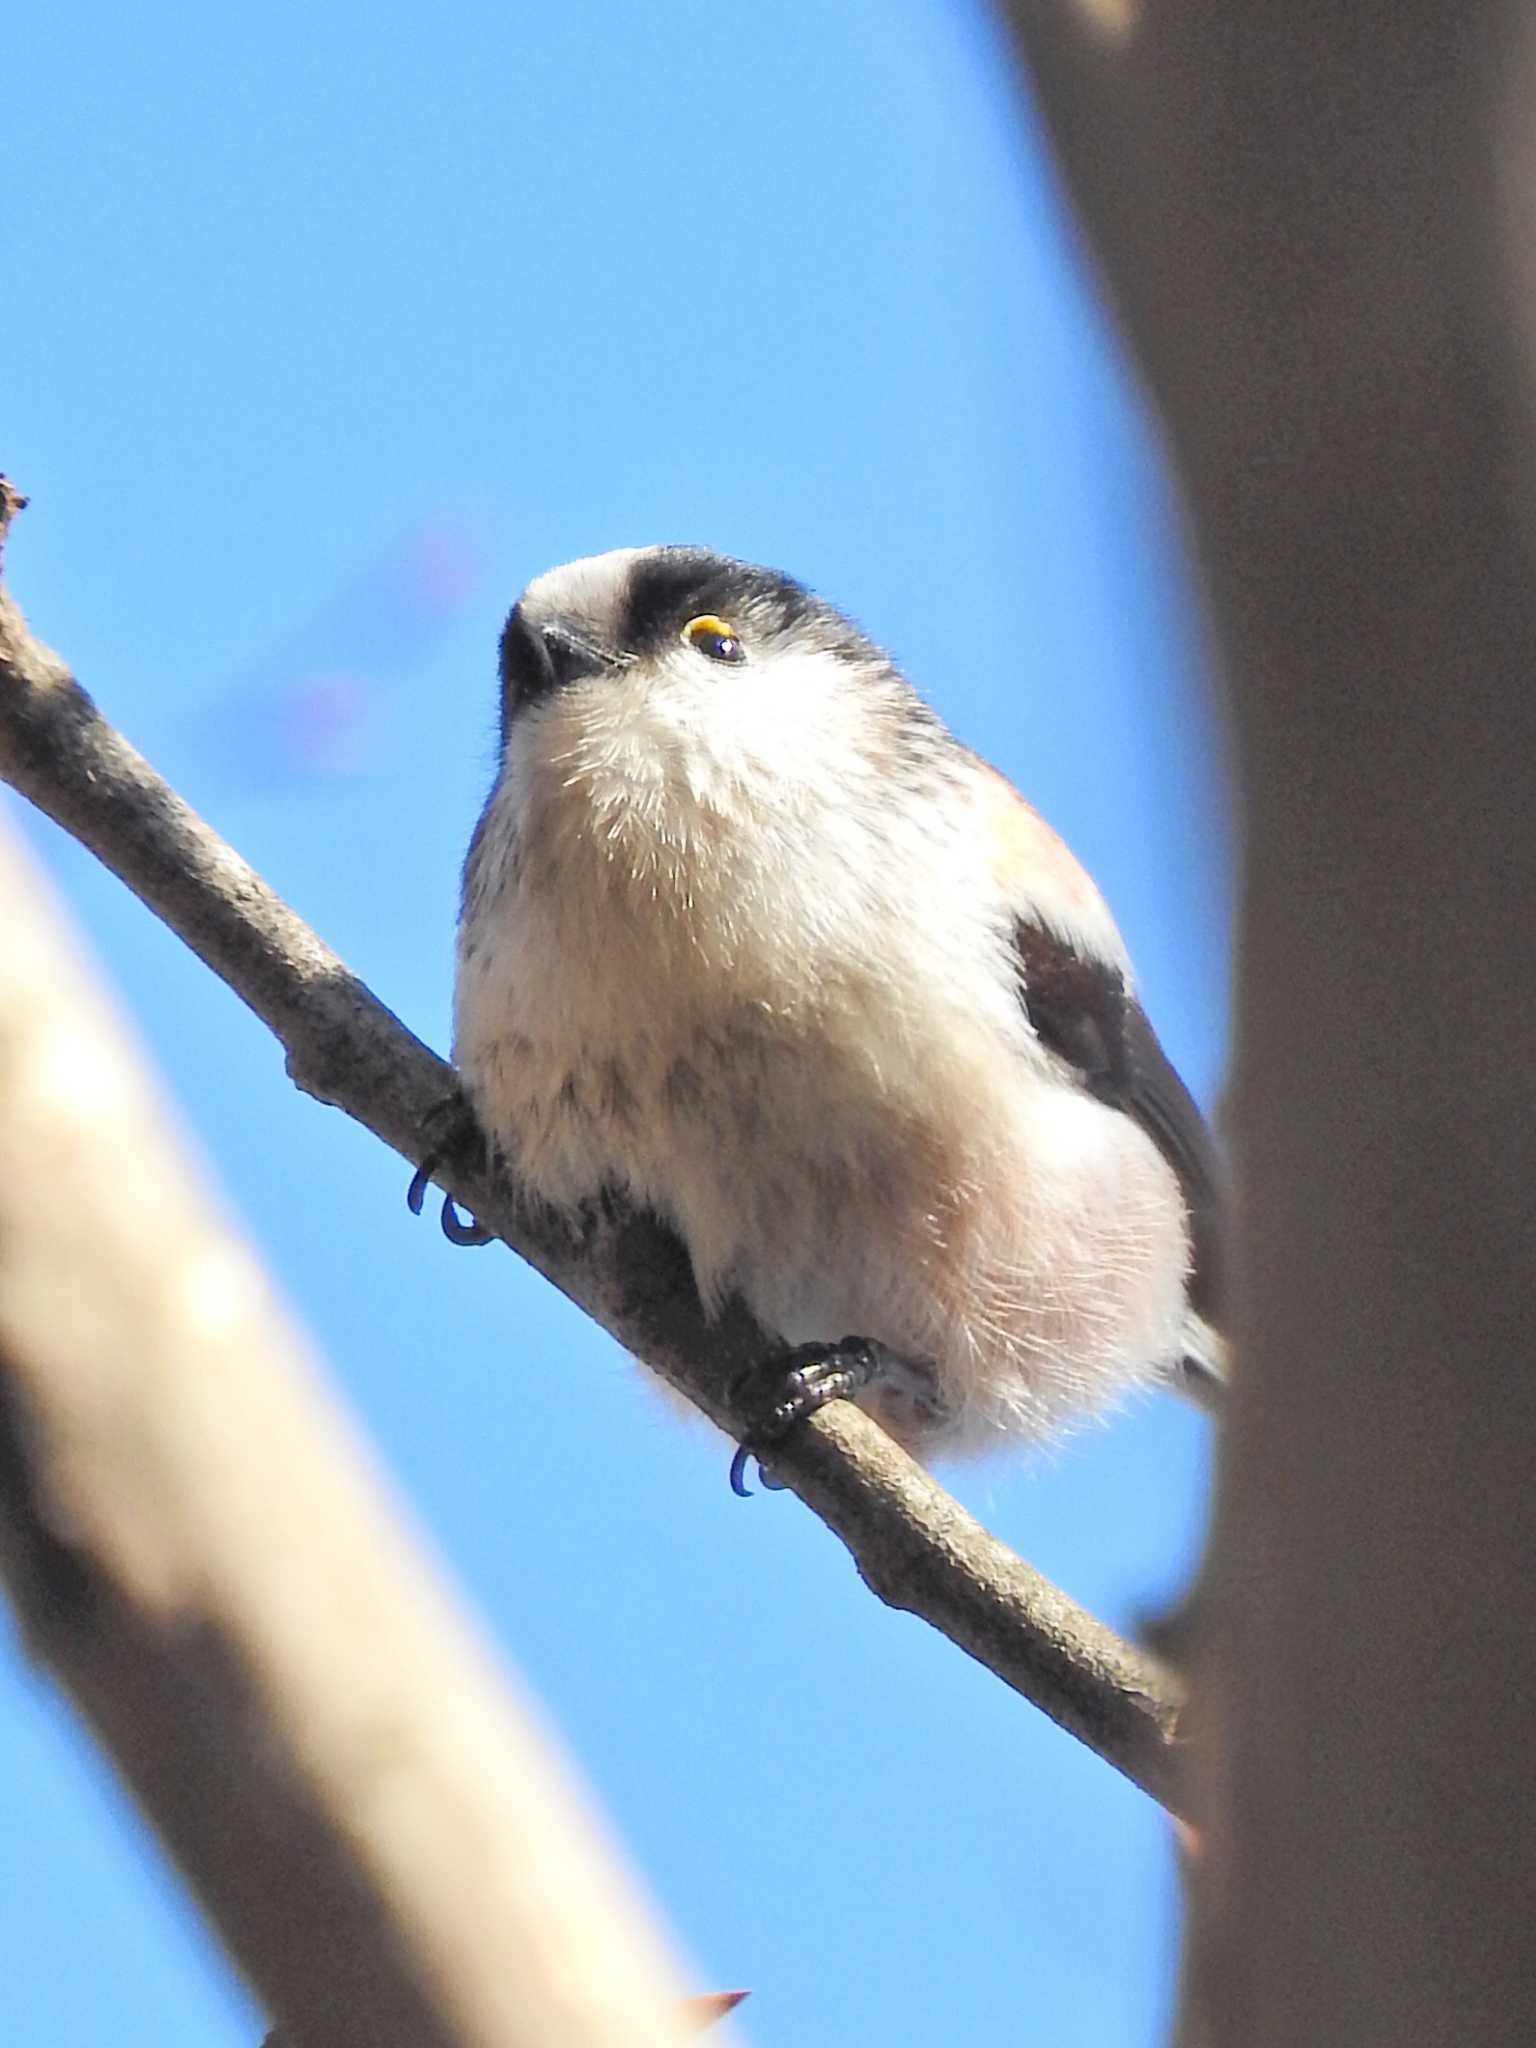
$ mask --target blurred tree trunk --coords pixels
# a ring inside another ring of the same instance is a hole
[[[1244,831],[1235,1071],[1228,1123],[1241,1187],[1240,1387],[1223,1456],[1196,1671],[1218,1736],[1205,1759],[1206,1828],[1186,1971],[1186,2035],[1221,2044],[1527,2044],[1536,2039],[1536,1626],[1536,1115],[1532,1105],[1536,1017],[1536,489],[1532,413],[1536,29],[1517,5],[1368,4],[1307,10],[1215,0],[1044,9],[1014,0],[1011,15],[1104,281],[1173,443],[1225,681]]]
[[[24,1646],[61,1686],[176,1863],[234,1963],[294,2048],[677,2048],[697,2031],[674,1966],[560,1756],[466,1624],[326,1390],[257,1264],[193,1169],[131,1043],[69,941],[40,874],[0,819],[0,1593],[12,1600]]]

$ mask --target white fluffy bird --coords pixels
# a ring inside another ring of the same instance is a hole
[[[707,1308],[735,1295],[785,1349],[809,1346],[779,1429],[831,1394],[849,1393],[917,1456],[984,1450],[1010,1432],[1036,1438],[1159,1377],[1210,1385],[1220,1374],[1217,1168],[1207,1130],[1134,996],[1124,945],[1097,889],[1057,836],[995,770],[958,742],[860,628],[789,577],[694,548],[655,547],[606,553],[541,575],[512,610],[502,640],[501,764],[465,861],[455,1007],[455,1061],[478,1122],[529,1191],[564,1212],[611,1191],[658,1214],[683,1240]]]

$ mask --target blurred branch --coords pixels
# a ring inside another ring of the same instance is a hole
[[[301,1340],[179,1154],[146,1077],[60,931],[41,879],[7,829],[0,833],[0,1404],[0,1564],[27,1643],[71,1695],[206,1906],[234,1959],[295,2048],[612,2048],[680,2043],[689,2032],[670,1966],[549,1743],[511,1696],[428,1566],[412,1548],[364,1455],[310,1372]]]
[[[1226,1120],[1239,1182],[1237,1341],[1242,1368],[1224,1439],[1194,1661],[1214,1735],[1196,1748],[1204,1843],[1194,1879],[1184,2038],[1254,2048],[1347,2040],[1353,2048],[1499,2048],[1536,2039],[1536,1834],[1527,1823],[1533,1765],[1536,1329],[1533,889],[1536,885],[1536,24],[1517,0],[1377,0],[1308,9],[1233,0],[1123,0],[1113,28],[1097,6],[1006,4],[1091,251],[1177,458],[1218,648],[1244,809],[1235,1071]]]
[[[698,1996],[685,2001],[679,2012],[681,2031],[685,2037],[704,2032],[728,2015],[748,1996],[746,1992],[736,1991]],[[275,2027],[264,2038],[260,2048],[301,2048],[301,2044],[291,2031]]]
[[[305,1092],[345,1110],[414,1164],[424,1154],[429,1117],[453,1087],[452,1070],[412,1035],[108,724],[59,659],[33,639],[12,600],[0,591],[0,775],[96,854],[258,1014],[285,1047],[289,1074]],[[773,1469],[845,1542],[866,1582],[887,1604],[922,1617],[1172,1810],[1178,1807],[1175,1730],[1181,1700],[1172,1679],[1155,1661],[1125,1643],[991,1536],[859,1411],[844,1402],[825,1409],[774,1450]],[[595,1217],[579,1240],[504,1184],[446,1168],[439,1177],[474,1216],[730,1433],[736,1428],[720,1391],[768,1351],[768,1341],[741,1310],[705,1319],[682,1247],[649,1216],[618,1212]]]

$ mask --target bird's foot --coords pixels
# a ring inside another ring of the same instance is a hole
[[[457,1088],[434,1105],[423,1121],[422,1134],[426,1153],[410,1183],[406,1199],[412,1213],[420,1216],[433,1174],[445,1164],[478,1174],[485,1173],[490,1158],[487,1138],[463,1092]],[[472,1247],[490,1242],[492,1235],[473,1218],[462,1214],[450,1195],[444,1191],[440,1219],[443,1234],[455,1245]]]
[[[740,1498],[751,1495],[745,1478],[748,1463],[757,1458],[760,1478],[766,1487],[777,1491],[777,1485],[762,1468],[761,1455],[830,1401],[854,1398],[879,1373],[881,1362],[877,1347],[861,1337],[848,1336],[836,1343],[810,1343],[776,1354],[743,1372],[730,1389],[731,1406],[739,1413],[755,1417],[746,1428],[729,1470],[732,1489]]]

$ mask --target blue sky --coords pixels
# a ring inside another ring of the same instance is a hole
[[[987,14],[939,0],[483,7],[192,9],[34,9],[8,39],[7,320],[0,342],[0,462],[34,498],[8,554],[14,591],[114,719],[414,1027],[445,1048],[457,862],[491,771],[496,632],[521,584],[551,563],[618,544],[694,540],[790,569],[841,603],[895,651],[952,725],[1014,778],[1095,870],[1122,922],[1159,1032],[1200,1095],[1217,1085],[1225,1033],[1226,893],[1221,813],[1165,490]],[[836,1544],[791,1497],[733,1500],[718,1439],[666,1411],[612,1344],[503,1252],[457,1253],[405,1213],[400,1162],[286,1085],[274,1043],[129,896],[50,829],[30,826],[211,1166],[395,1471],[420,1525],[555,1719],[706,1986],[753,1986],[738,2032],[766,2048],[962,2039],[1115,2048],[1158,2040],[1169,1997],[1173,1904],[1163,1821],[1143,1798],[920,1624],[877,1607]],[[7,1643],[0,1688],[0,1977],[19,2042],[253,2048],[260,2026],[69,1717]],[[1208,1447],[1200,1420],[1163,1398],[1042,1455],[952,1475],[957,1491],[1026,1556],[1123,1628],[1169,1593],[1197,1541]]]

